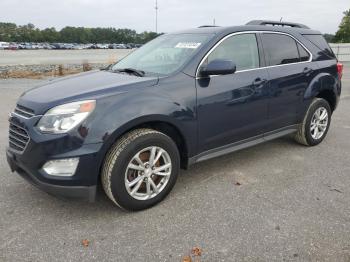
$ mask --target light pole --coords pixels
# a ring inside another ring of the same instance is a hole
[[[158,3],[157,2],[159,1],[156,0],[155,6],[156,16],[156,33],[158,33]]]

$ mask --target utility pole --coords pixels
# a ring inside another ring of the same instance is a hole
[[[155,6],[156,16],[156,26],[155,24],[156,29],[156,33],[158,33],[158,0],[156,0]]]

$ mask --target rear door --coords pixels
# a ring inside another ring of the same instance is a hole
[[[316,64],[311,62],[312,56],[301,43],[291,36],[283,33],[269,32],[267,33],[262,33],[261,37],[270,80],[269,87],[268,118],[268,122],[267,131],[271,131],[293,125],[298,123],[298,113],[303,99],[303,95],[318,68]]]

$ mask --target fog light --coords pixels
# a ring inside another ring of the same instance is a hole
[[[76,170],[77,166],[79,162],[79,158],[68,158],[70,159],[65,159],[51,160],[47,162],[44,164],[43,169],[47,174],[55,176],[65,176],[63,177],[73,176]]]

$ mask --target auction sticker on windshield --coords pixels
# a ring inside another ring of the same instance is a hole
[[[175,47],[176,48],[185,48],[194,49],[198,48],[201,44],[202,43],[190,42],[182,42],[178,43]]]

